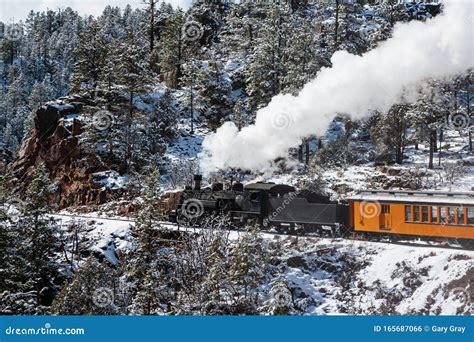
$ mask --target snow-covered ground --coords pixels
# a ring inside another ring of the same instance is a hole
[[[202,149],[202,142],[207,134],[209,134],[209,130],[201,127],[197,127],[192,135],[189,132],[189,125],[179,125],[179,130],[181,135],[168,144],[167,150],[164,157],[172,161],[187,159],[192,159],[196,158]]]
[[[308,314],[333,314],[338,313],[361,314],[381,313],[392,314],[435,314],[448,315],[473,313],[471,300],[474,290],[472,283],[474,279],[474,252],[432,247],[415,247],[395,244],[345,240],[313,239],[302,239],[301,247],[289,252],[290,257],[303,256],[307,266],[301,268],[289,267],[285,274],[292,285],[316,301],[308,307]],[[309,301],[303,294],[301,301]]]
[[[281,244],[281,252],[278,258],[278,270],[288,281],[292,292],[294,305],[299,313],[315,315],[338,314],[421,314],[440,315],[473,314],[472,299],[474,295],[474,251],[470,251],[424,245],[407,245],[340,239],[305,237],[299,238],[275,234],[262,233],[264,240],[269,244]],[[97,218],[95,213],[77,216],[64,213],[53,216],[65,227],[72,221],[82,221],[87,227],[85,234],[92,243],[92,249],[103,254],[111,263],[116,264],[120,262],[117,255],[129,251],[133,244],[131,232],[134,222],[127,218]],[[230,240],[236,241],[242,232],[232,231],[229,235]],[[179,227],[198,234],[200,229]],[[178,229],[176,225],[164,224],[167,229]],[[270,285],[266,283],[261,286],[268,289]]]

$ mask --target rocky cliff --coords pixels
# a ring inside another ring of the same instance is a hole
[[[56,101],[47,103],[36,111],[34,119],[34,127],[29,138],[24,141],[12,165],[12,171],[21,186],[27,186],[35,170],[39,165],[44,164],[48,170],[55,190],[52,202],[56,203],[61,208],[80,205],[103,204],[114,191],[105,187],[97,178],[97,173],[113,169],[119,166],[111,164],[83,145],[83,137],[88,129],[93,129],[87,122],[87,118],[92,117],[92,113],[98,109],[93,106],[89,95],[62,98]]]

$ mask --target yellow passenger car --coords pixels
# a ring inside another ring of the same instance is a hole
[[[392,234],[463,239],[470,244],[474,239],[474,192],[455,193],[451,192],[419,191],[401,191],[367,190],[349,198],[351,225],[355,231],[359,231]]]

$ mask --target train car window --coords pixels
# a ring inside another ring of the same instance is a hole
[[[390,214],[390,206],[388,205],[382,205],[382,213],[385,214]]]
[[[474,224],[474,207],[468,207],[467,210],[467,223],[470,224]]]
[[[458,215],[457,219],[458,224],[464,224],[465,219],[464,216],[464,208],[460,207],[462,208],[457,208],[457,211]]]
[[[260,199],[260,194],[258,192],[254,192],[252,193],[251,193],[250,197],[250,201],[256,203],[258,203]]]
[[[450,222],[451,224],[456,223],[455,220],[455,209],[457,208],[452,207],[448,207],[447,210],[448,220],[449,224]]]
[[[445,224],[446,222],[446,208],[444,207],[440,207],[440,222],[441,224]]]
[[[407,221],[411,221],[411,206],[409,205],[405,205],[405,219],[406,223]]]
[[[413,206],[413,221],[418,222],[420,221],[420,207],[418,206]]]
[[[421,207],[422,211],[422,222],[426,222],[430,221],[428,219],[428,208],[427,206],[423,206]]]
[[[434,206],[432,206],[431,209],[431,222],[434,223],[438,223],[438,207]]]

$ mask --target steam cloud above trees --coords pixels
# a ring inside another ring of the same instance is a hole
[[[307,84],[296,97],[288,94],[274,97],[267,107],[260,109],[257,113],[255,123],[239,131],[234,123],[228,122],[222,125],[215,133],[204,140],[201,158],[201,168],[205,173],[228,168],[237,168],[255,171],[263,171],[271,169],[275,159],[286,156],[290,148],[298,146],[304,137],[314,134],[322,136],[337,113],[346,113],[355,119],[363,118],[375,110],[386,110],[404,98],[415,99],[416,95],[408,90],[427,79],[434,78],[450,77],[466,70],[474,65],[472,46],[472,2],[465,0],[447,1],[443,14],[425,22],[414,21],[395,26],[392,38],[382,43],[375,49],[368,52],[361,56],[349,54],[345,51],[337,51],[331,59],[332,67],[322,69],[314,80]]]

